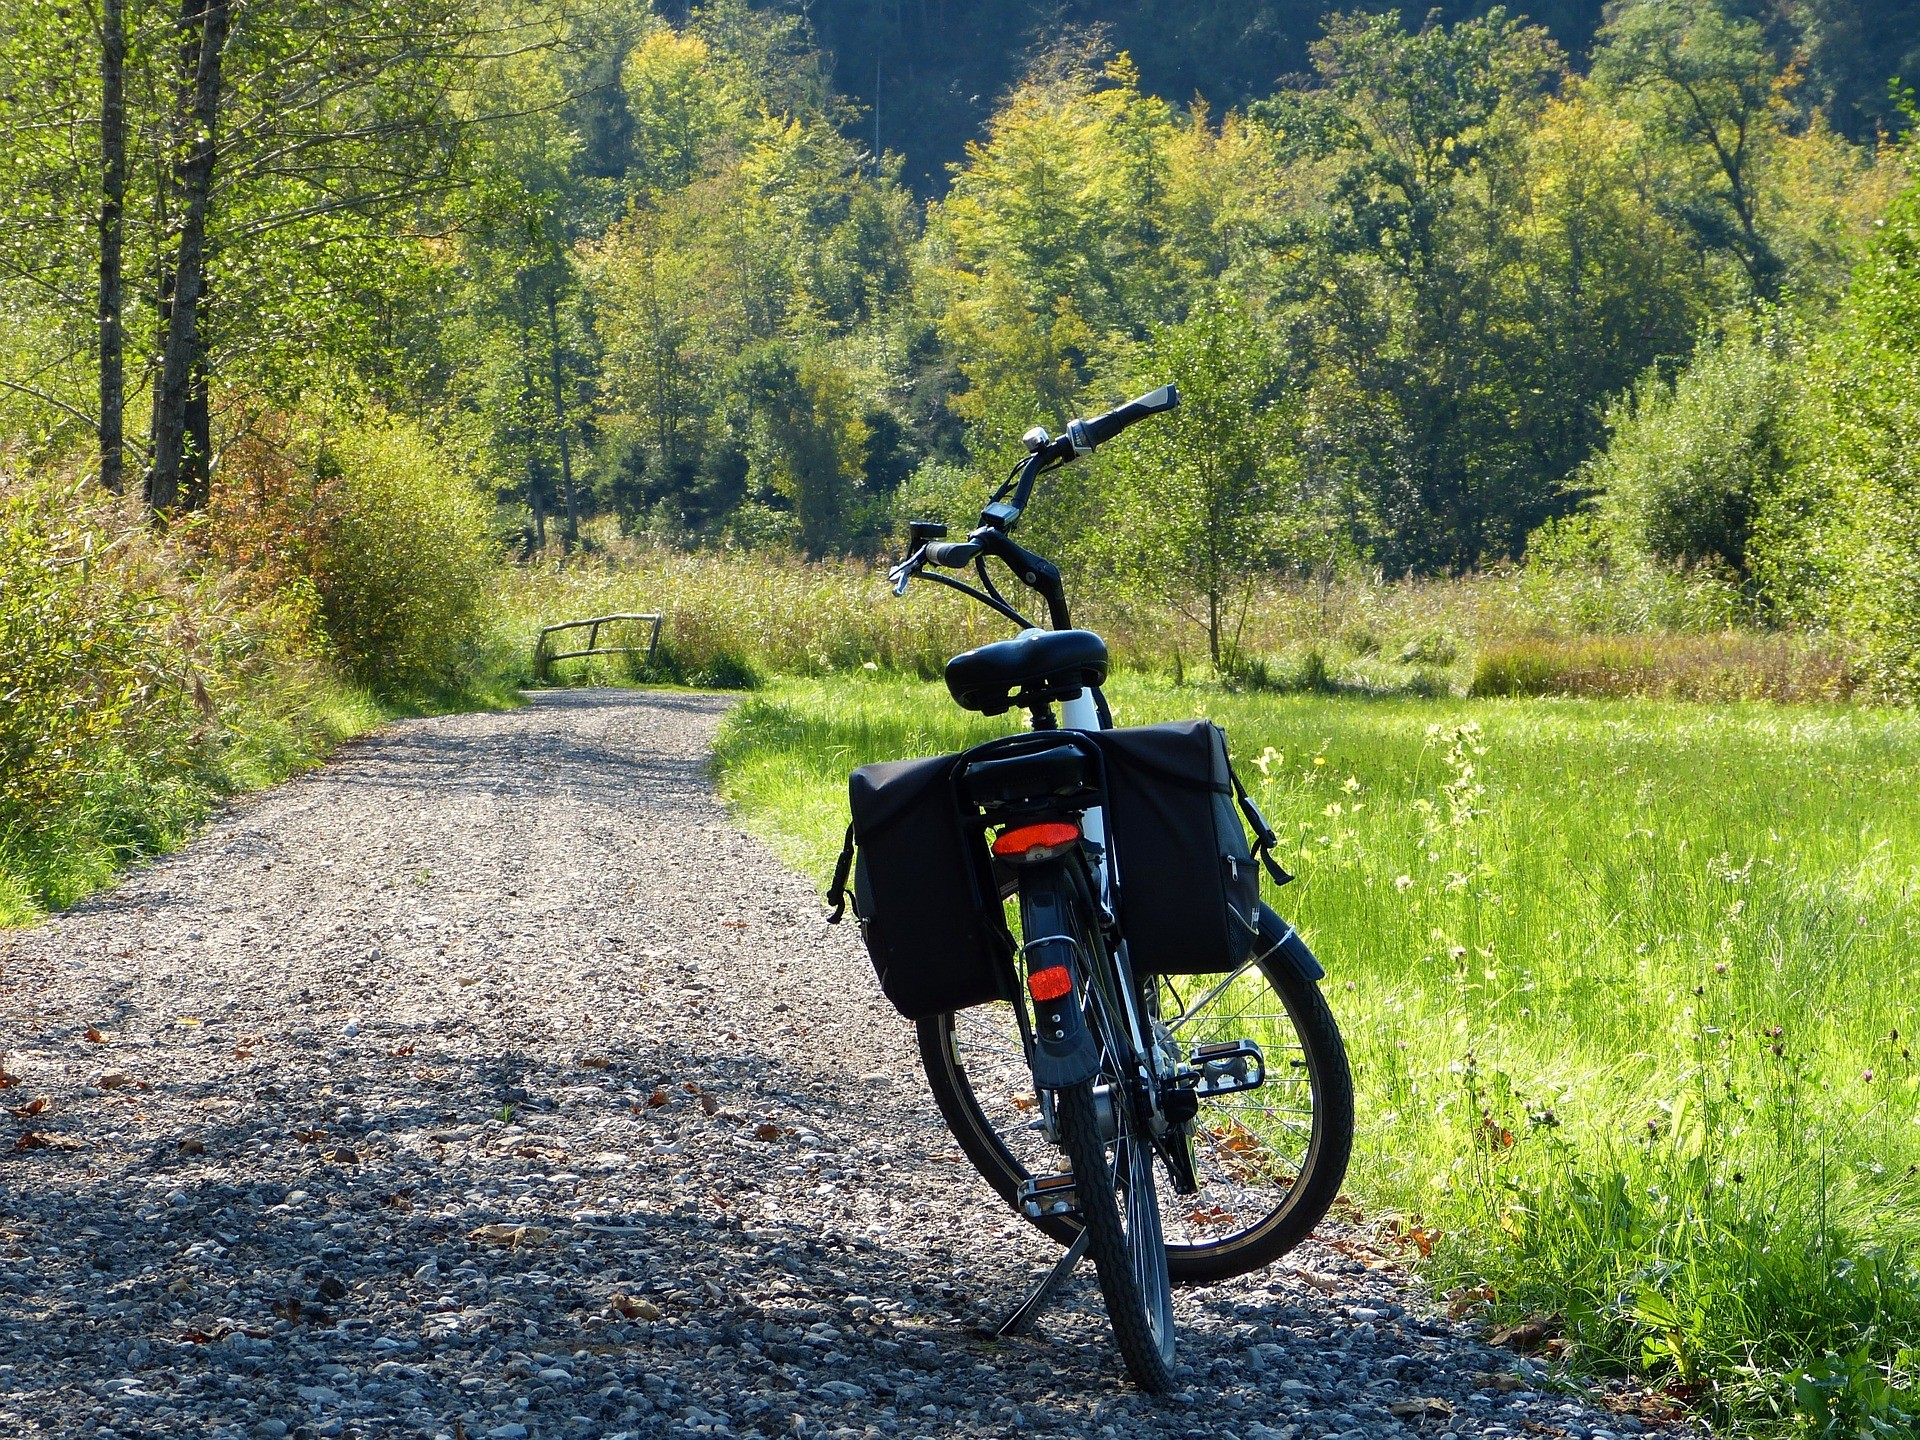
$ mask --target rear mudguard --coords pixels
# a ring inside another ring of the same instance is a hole
[[[1024,956],[1027,975],[1054,966],[1066,966],[1073,981],[1069,992],[1049,1002],[1034,1001],[1034,1047],[1031,1059],[1035,1085],[1044,1090],[1058,1090],[1096,1078],[1100,1070],[1100,1047],[1087,1027],[1082,1010],[1086,959],[1071,936],[1072,887],[1068,884],[1062,861],[1050,861],[1030,869],[1019,885],[1023,931],[1030,939]]]
[[[1276,954],[1285,963],[1291,966],[1300,977],[1309,982],[1317,982],[1325,977],[1325,970],[1293,926],[1262,901],[1259,907],[1259,946],[1261,953]]]

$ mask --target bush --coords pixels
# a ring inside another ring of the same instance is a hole
[[[199,726],[206,691],[193,665],[196,633],[191,596],[168,577],[142,529],[90,499],[79,485],[30,484],[0,479],[0,725],[0,840],[47,826],[114,775],[118,784],[164,784],[176,773],[186,738]]]
[[[1740,328],[1721,340],[1703,340],[1689,365],[1671,383],[1651,372],[1609,414],[1610,443],[1584,470],[1581,478],[1597,490],[1597,515],[1618,560],[1621,551],[1674,565],[1713,564],[1744,575],[1748,564],[1747,549],[1756,514],[1786,474],[1792,377],[1783,339]]]
[[[1885,694],[1920,698],[1920,186],[1891,206],[1876,244],[1858,268],[1833,335],[1817,352],[1808,370],[1801,445],[1807,461],[1762,518],[1756,546],[1758,574],[1788,610],[1833,624],[1860,644],[1870,687]]]
[[[310,589],[280,591],[243,582],[179,543],[182,527],[160,539],[137,510],[81,482],[25,481],[0,474],[0,824],[0,925],[30,919],[41,907],[65,905],[108,880],[116,864],[170,849],[202,818],[217,793],[270,782],[313,760],[329,743],[375,719],[365,701],[334,686],[314,649],[318,610]]]
[[[327,638],[343,664],[363,683],[384,694],[401,695],[457,689],[472,682],[480,669],[498,552],[487,505],[469,477],[416,426],[376,414],[357,426],[302,426],[284,420],[235,447],[207,523],[210,546],[224,559],[249,573],[263,591],[307,588],[316,598]]]

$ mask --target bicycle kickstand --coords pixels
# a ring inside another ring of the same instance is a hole
[[[1087,1231],[1082,1230],[1020,1306],[997,1326],[982,1326],[983,1331],[992,1338],[1007,1338],[1027,1333],[1041,1312],[1067,1280],[1086,1253],[1088,1245]]]

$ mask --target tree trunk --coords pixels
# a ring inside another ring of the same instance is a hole
[[[103,0],[102,18],[101,199],[99,218],[98,313],[99,451],[101,484],[117,494],[123,487],[124,403],[123,242],[124,203],[127,174],[124,80],[126,46],[124,0]]]
[[[186,411],[181,471],[181,508],[187,512],[205,509],[210,499],[212,440],[208,374],[204,346],[197,343],[191,367]],[[206,301],[203,281],[202,304]]]
[[[565,542],[569,551],[578,544],[578,517],[570,458],[569,420],[564,394],[557,313],[557,295],[554,285],[548,284],[546,296],[549,327],[550,365],[554,407],[558,430],[562,491],[566,516]]]
[[[148,503],[157,514],[177,509],[187,448],[195,363],[200,358],[199,309],[205,286],[206,232],[215,160],[215,128],[219,112],[222,55],[227,36],[230,0],[183,0],[183,71],[192,60],[187,144],[176,168],[176,183],[184,206],[164,331],[160,371],[155,387],[152,458],[146,485]]]

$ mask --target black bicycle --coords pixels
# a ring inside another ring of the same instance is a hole
[[[1144,1390],[1169,1389],[1175,1352],[1171,1285],[1211,1283],[1270,1264],[1311,1232],[1333,1202],[1349,1159],[1353,1122],[1351,1080],[1338,1028],[1316,984],[1325,974],[1298,934],[1258,897],[1261,868],[1283,884],[1272,831],[1232,772],[1220,730],[1205,721],[1117,729],[1102,692],[1109,656],[1099,635],[1073,628],[1059,568],[1011,539],[1039,477],[1086,454],[1133,423],[1178,405],[1171,385],[1051,437],[1040,427],[964,542],[948,542],[943,524],[915,522],[908,554],[888,575],[899,595],[916,576],[957,589],[1021,627],[1019,636],[954,656],[944,673],[957,704],[990,715],[1026,710],[1031,728],[957,755],[862,766],[850,779],[853,820],[832,891],[838,919],[848,887],[884,992],[917,1025],[920,1054],[936,1104],[965,1154],[996,1191],[1068,1251],[1000,1333],[1025,1329],[1082,1254],[1091,1254],[1125,1366]],[[1035,627],[995,584],[990,559],[1044,600],[1050,628]],[[975,583],[936,572],[972,568]]]

